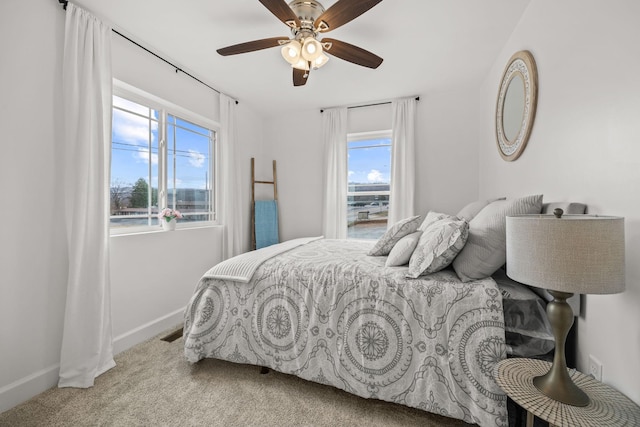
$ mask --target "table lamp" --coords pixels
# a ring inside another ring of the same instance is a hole
[[[548,290],[554,299],[547,304],[547,313],[555,340],[555,348],[553,362],[548,372],[533,379],[533,383],[540,392],[552,399],[574,406],[588,406],[589,398],[571,379],[567,370],[565,352],[566,337],[574,321],[573,312],[566,300],[575,293],[586,294],[609,294],[621,292],[625,289],[625,263],[624,218],[618,217],[586,215],[564,215],[562,209],[555,209],[553,215],[525,215],[506,217],[506,255],[507,275],[515,281]]]

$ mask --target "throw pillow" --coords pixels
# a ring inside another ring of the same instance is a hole
[[[385,264],[387,267],[407,265],[417,245],[422,232],[418,231],[405,236],[395,244],[390,252]]]
[[[445,218],[454,219],[455,217],[444,213],[440,213],[432,211],[429,211],[425,217],[422,223],[417,229],[424,232],[430,225],[440,220]]]
[[[542,207],[542,195],[533,195],[516,199],[498,200],[483,208],[469,223],[469,235],[466,245],[453,262],[453,267],[460,279],[464,282],[485,278],[491,275],[506,262],[506,216],[525,214],[540,214]]]
[[[417,245],[409,261],[409,269],[406,277],[412,278],[416,278],[421,275],[436,272],[448,266],[463,248],[467,239],[468,233],[468,224],[464,219],[452,218],[444,218],[433,223],[423,232]]]
[[[386,231],[382,237],[377,241],[373,248],[369,251],[368,255],[377,256],[384,256],[388,255],[395,244],[403,237],[416,231],[420,223],[421,216],[414,216],[399,221]]]
[[[475,201],[468,204],[461,209],[456,215],[458,218],[462,218],[468,221],[470,221],[485,207],[491,203],[498,200],[505,200],[504,196],[503,198],[499,198]]]

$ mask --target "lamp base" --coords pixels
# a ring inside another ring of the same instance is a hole
[[[573,382],[569,376],[565,366],[564,370],[566,379],[554,369],[557,365],[553,365],[547,374],[533,378],[533,383],[538,390],[547,397],[566,404],[579,407],[584,407],[589,404],[590,398],[577,386]]]
[[[547,313],[553,332],[556,345],[553,363],[550,369],[546,374],[533,379],[533,383],[541,393],[550,398],[568,405],[583,407],[588,405],[590,401],[589,397],[571,380],[567,370],[565,352],[565,344],[567,335],[574,321],[573,312],[566,300],[574,294],[564,292],[549,290],[549,292],[554,298],[547,306]]]

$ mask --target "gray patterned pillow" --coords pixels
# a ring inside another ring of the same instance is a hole
[[[393,247],[401,238],[416,231],[420,223],[421,216],[414,216],[399,221],[386,231],[384,235],[377,241],[373,248],[369,251],[368,255],[377,256],[384,256],[388,255]]]
[[[443,213],[433,212],[435,211],[429,211],[425,217],[424,221],[422,223],[419,227],[418,230],[425,232],[429,226],[439,220],[447,218],[452,219],[456,219],[456,217]]]
[[[417,246],[413,253],[409,262],[409,269],[406,277],[411,278],[416,278],[421,275],[427,274],[439,271],[448,266],[463,248],[468,236],[468,224],[466,220],[461,219],[455,218],[443,218],[429,225],[421,236]]]
[[[506,262],[506,216],[525,214],[540,214],[542,207],[542,195],[533,195],[516,199],[499,200],[493,202],[481,210],[469,223],[469,235],[467,244],[453,262],[453,267],[460,279],[464,282],[485,278],[491,275]]]

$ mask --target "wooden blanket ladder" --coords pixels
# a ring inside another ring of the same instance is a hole
[[[272,181],[268,181],[258,180],[255,179],[255,158],[251,157],[251,181],[252,185],[251,200],[251,250],[256,250],[256,233],[255,224],[256,220],[255,213],[255,192],[256,184],[264,184],[273,186],[273,197],[276,203],[278,199],[277,186],[277,175],[276,160],[273,160],[272,165],[273,170],[272,175]]]

